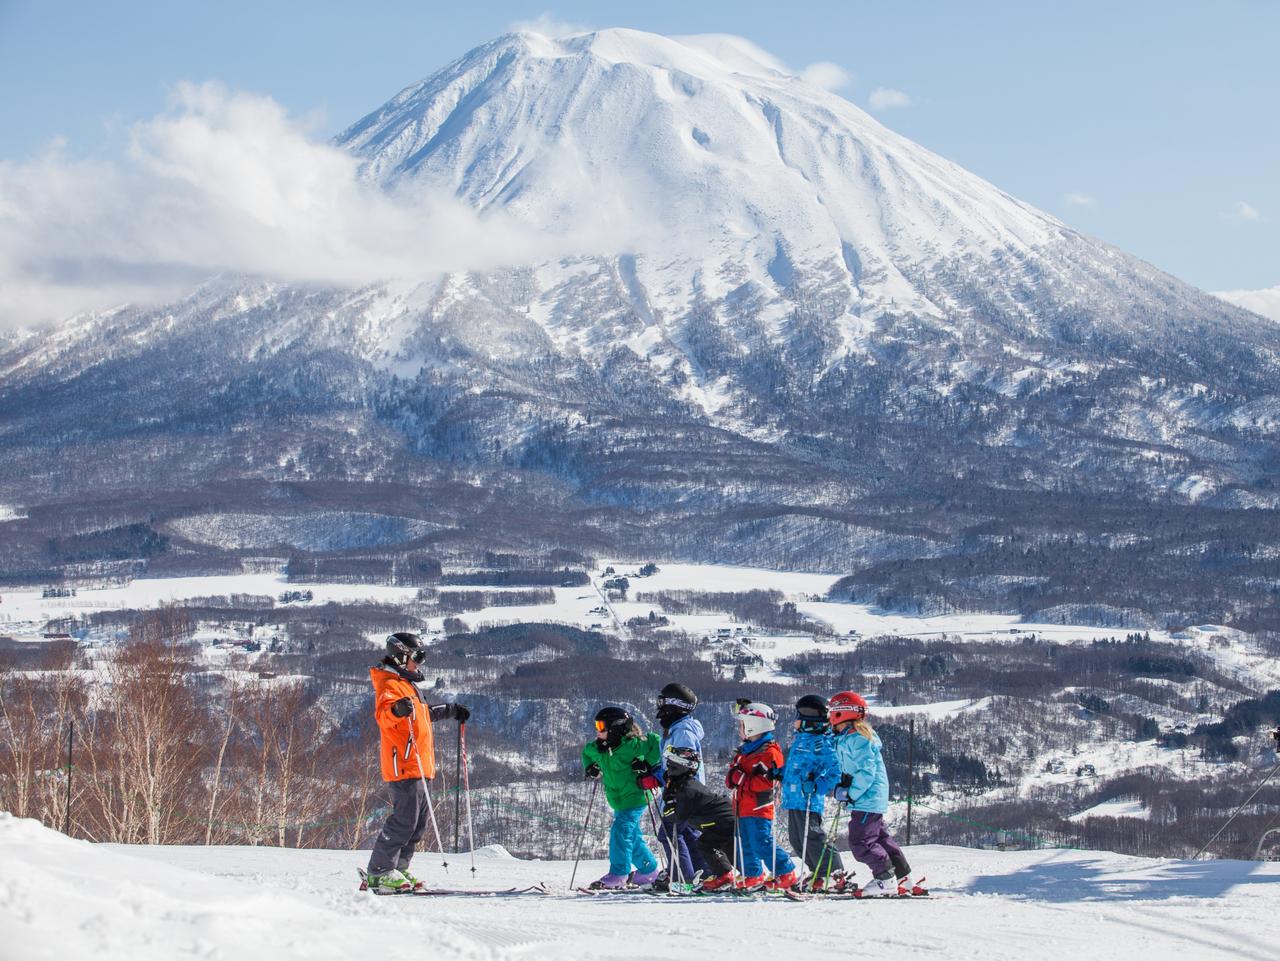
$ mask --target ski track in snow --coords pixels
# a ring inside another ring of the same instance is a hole
[[[148,961],[186,956],[253,961],[282,958],[339,959],[425,952],[427,957],[484,961],[531,958],[638,961],[745,953],[761,957],[843,955],[1037,961],[1108,959],[1167,961],[1191,951],[1197,959],[1274,957],[1280,933],[1280,863],[1167,861],[1081,851],[992,852],[941,846],[911,847],[910,856],[939,896],[926,903],[745,901],[741,903],[635,897],[530,896],[498,900],[475,898],[379,898],[355,890],[366,852],[266,848],[97,845],[67,838],[34,822],[0,813],[0,908],[6,959],[78,959]],[[414,870],[431,886],[490,888],[544,881],[564,893],[572,864],[515,860],[482,850],[472,879],[467,854],[451,855],[448,874],[430,852],[418,855]],[[605,871],[604,862],[584,861],[577,876],[585,882]]]

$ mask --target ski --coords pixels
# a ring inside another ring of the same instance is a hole
[[[455,896],[488,897],[492,898],[525,895],[541,895],[548,896],[554,893],[541,882],[524,888],[514,887],[508,889],[486,890],[452,889],[425,889],[415,890],[410,893],[414,896]]]
[[[619,888],[594,888],[578,887],[573,889],[573,893],[590,896],[614,896],[643,895],[650,896],[656,893],[649,888],[631,886]]]
[[[487,897],[495,898],[522,895],[552,895],[552,891],[545,883],[539,882],[530,886],[491,890],[428,888],[407,888],[395,891],[374,891],[374,895],[395,897],[414,896],[432,896],[437,897],[452,896]],[[359,891],[368,891],[367,872],[362,869],[358,869],[361,880]]]

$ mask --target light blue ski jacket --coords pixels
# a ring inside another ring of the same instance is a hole
[[[665,752],[668,745],[695,750],[701,758],[703,753],[702,744],[705,733],[702,724],[691,716],[685,716],[672,724],[662,735],[660,749],[663,753],[662,769],[665,776]],[[705,784],[705,769],[700,765],[696,779]]]
[[[870,739],[852,729],[834,738],[841,774],[851,775],[852,781],[848,789],[848,806],[859,812],[885,814],[888,806],[888,778],[879,737],[873,732]]]

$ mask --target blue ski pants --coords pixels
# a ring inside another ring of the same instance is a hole
[[[790,854],[776,844],[773,833],[773,819],[747,816],[738,818],[738,828],[741,839],[741,867],[744,877],[753,878],[771,870],[780,876],[796,869]]]
[[[676,874],[678,870],[680,880],[689,881],[700,871],[705,875],[708,869],[701,852],[698,840],[701,833],[684,822],[678,824],[664,821],[659,826],[659,840],[670,863],[674,865],[672,880],[677,880]]]
[[[641,819],[647,808],[638,808],[615,810],[610,832],[609,857],[611,874],[627,877],[633,868],[642,873],[649,873],[657,869],[657,861],[644,839],[641,827]]]

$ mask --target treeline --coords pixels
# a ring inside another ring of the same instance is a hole
[[[1235,809],[1253,793],[1259,779],[1250,775],[1234,781],[1228,778],[1181,780],[1161,769],[1128,773],[1092,789],[1067,788],[1036,792],[1031,799],[980,801],[951,808],[945,814],[923,807],[913,841],[982,847],[1005,846],[1012,848],[1071,847],[1112,851],[1131,855],[1185,858],[1194,855],[1219,829]],[[1252,803],[1211,846],[1209,853],[1222,858],[1252,859],[1264,832],[1275,826],[1280,815],[1280,787],[1267,785],[1258,792]],[[1112,800],[1134,801],[1144,809],[1144,816],[1122,817],[1092,815],[1071,821],[1072,814]]]
[[[6,670],[0,673],[0,808],[59,827],[68,820],[67,798],[69,785],[71,834],[97,841],[162,844],[187,843],[267,844],[312,847],[360,847],[375,829],[382,797],[377,762],[369,731],[332,726],[313,686],[300,676],[271,683],[215,678],[192,670],[193,656],[169,621],[174,612],[160,611],[142,621],[99,671],[86,675],[68,661],[37,676]]]
[[[753,590],[742,592],[705,592],[688,590],[637,593],[635,602],[659,607],[669,614],[683,615],[688,614],[727,613],[733,620],[769,629],[789,631],[809,631],[815,633],[831,633],[827,626],[811,620],[798,611],[794,602],[788,601],[780,590]]]

